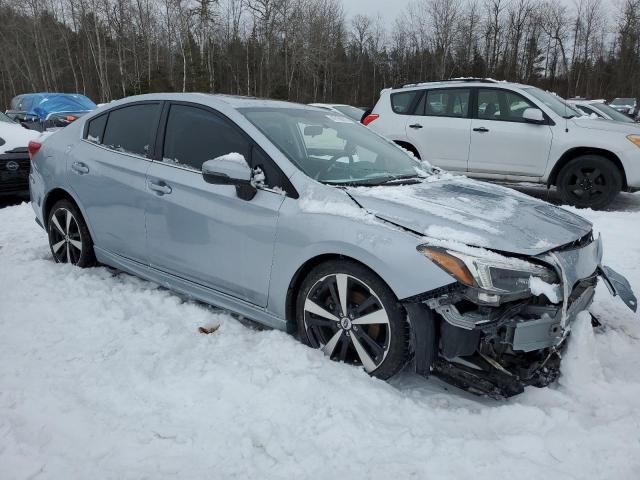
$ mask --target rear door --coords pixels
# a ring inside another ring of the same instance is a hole
[[[552,131],[549,125],[528,123],[522,117],[525,108],[539,108],[529,100],[517,93],[509,90],[496,88],[478,88],[476,106],[472,122],[469,167],[469,172],[527,176],[541,176],[545,172],[552,141]]]
[[[412,114],[407,117],[406,126],[406,134],[410,142],[418,148],[422,158],[437,166],[448,170],[461,171],[466,171],[468,162],[471,123],[470,114],[470,88],[449,88],[445,89],[426,89],[413,108]]]
[[[201,169],[203,162],[231,153],[240,153],[252,167],[260,166],[266,174],[266,182],[278,187],[282,174],[248,136],[226,117],[208,108],[193,104],[176,102],[169,105],[163,117],[164,139],[158,145],[159,152],[148,173],[148,192],[152,199],[146,211],[148,247],[151,266],[165,272],[211,288],[259,306],[266,307],[269,282],[279,209],[285,199],[283,194],[261,189],[250,202],[239,198],[234,186],[208,184],[203,179]]]
[[[150,164],[161,111],[161,102],[143,102],[128,105],[111,110],[90,120],[85,128],[83,141],[78,143],[70,153],[70,184],[80,201],[92,230],[94,243],[97,247],[142,263],[147,261],[145,218],[145,205],[149,198],[146,186],[146,175]]]

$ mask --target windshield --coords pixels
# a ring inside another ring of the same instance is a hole
[[[589,104],[598,110],[609,116],[612,120],[624,122],[629,123],[634,123],[632,119],[626,115],[616,110],[608,105],[601,103],[594,103]]]
[[[611,101],[611,105],[622,106],[634,106],[636,102],[634,98],[615,98],[615,99]]]
[[[576,116],[582,116],[582,113],[567,103],[560,97],[535,87],[526,87],[522,89],[546,105],[558,115],[566,118],[570,118]]]
[[[5,114],[1,112],[0,113],[0,122],[4,122],[11,123],[15,124],[16,122],[10,118],[10,117]]]
[[[376,134],[362,125],[336,113],[290,108],[244,108],[238,110],[256,127],[303,172],[310,177],[324,183],[350,185],[377,185],[397,179],[405,179],[429,176],[432,172],[430,166],[413,158],[391,142]]]
[[[358,122],[361,120],[365,110],[360,109],[356,107],[345,105],[334,105],[334,108],[343,114],[349,117]]]

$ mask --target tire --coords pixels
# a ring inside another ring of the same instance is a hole
[[[556,184],[558,191],[563,202],[579,208],[586,208],[601,209],[610,204],[622,188],[622,174],[616,165],[607,158],[596,155],[584,155],[571,160],[563,167],[559,173]]]
[[[47,224],[50,249],[56,263],[69,263],[82,268],[93,267],[96,263],[93,246],[93,242],[86,224],[77,206],[69,200],[63,199],[55,203],[49,213]]]
[[[409,327],[405,313],[390,288],[371,270],[355,262],[343,260],[325,262],[313,269],[303,281],[296,300],[296,318],[299,340],[312,347],[320,349],[332,359],[361,366],[371,375],[381,379],[387,379],[402,369],[409,357]],[[349,315],[342,315],[342,300],[345,296]]]

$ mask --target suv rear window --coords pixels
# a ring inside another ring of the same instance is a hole
[[[411,107],[415,98],[420,93],[419,89],[410,91],[395,93],[391,95],[391,103],[393,112],[399,114],[412,114],[409,110]]]
[[[160,112],[160,103],[150,103],[146,104],[137,104],[109,111],[106,128],[104,134],[103,145],[116,151],[150,158],[151,146],[154,140]]]

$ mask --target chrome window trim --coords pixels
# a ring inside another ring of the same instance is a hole
[[[121,152],[105,146],[103,144],[99,144],[91,141],[85,138],[81,138],[80,140],[88,144],[102,149],[111,152],[122,155],[128,156],[134,158],[140,159],[152,163],[153,159],[136,154],[125,152]]]

